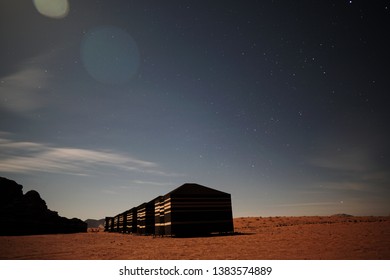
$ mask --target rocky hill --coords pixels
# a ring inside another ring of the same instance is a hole
[[[95,228],[104,227],[105,219],[98,219],[100,220],[92,219],[88,219],[83,222],[87,223],[89,229],[90,228]]]
[[[23,186],[12,180],[2,177],[0,177],[0,235],[20,235],[43,234],[68,233],[83,232],[87,232],[87,224],[79,219],[75,218],[71,219],[59,216],[57,212],[48,209],[46,202],[42,199],[37,191],[33,190],[27,192],[23,194]]]

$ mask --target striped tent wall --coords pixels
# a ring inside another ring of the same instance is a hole
[[[180,187],[165,195],[164,198],[164,229],[166,235],[185,236],[192,236],[203,235],[213,233],[231,233],[234,231],[231,201],[231,195],[226,193],[196,184],[185,184]]]
[[[123,218],[123,222],[122,231],[120,232],[125,233],[126,233],[127,229],[127,211],[126,211],[121,214]]]
[[[164,203],[164,198],[163,196],[159,196],[159,197],[155,199],[155,234],[158,235],[165,235],[165,230]]]
[[[146,203],[143,203],[137,207],[137,233],[140,234],[144,234],[145,232],[145,225],[146,207]]]
[[[114,218],[113,226],[113,230],[111,231],[115,232],[118,232],[119,226],[119,215],[116,215]]]
[[[111,230],[112,226],[112,223],[113,217],[105,217],[104,231],[109,232],[113,230]]]
[[[128,233],[136,233],[137,231],[137,208],[135,207],[125,212],[126,214],[126,225],[125,232]]]
[[[145,203],[141,204],[137,209],[137,233],[147,235],[156,233],[155,232],[155,213],[154,215],[155,207],[155,203],[153,199],[152,201]]]
[[[114,217],[111,217],[110,221],[109,219],[109,231],[112,232],[114,231]]]
[[[120,213],[118,216],[118,232],[123,233],[124,233],[125,229],[125,213]]]

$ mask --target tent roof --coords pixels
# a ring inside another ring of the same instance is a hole
[[[166,194],[166,195],[183,194],[198,194],[223,195],[230,195],[230,194],[214,189],[201,185],[194,183],[185,183],[177,188]]]

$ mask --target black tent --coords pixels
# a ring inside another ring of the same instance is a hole
[[[137,231],[137,207],[133,207],[133,208],[125,212],[126,225],[125,230],[126,233],[136,233]]]
[[[187,183],[179,187],[163,196],[164,222],[159,224],[164,224],[164,234],[178,236],[196,236],[214,233],[231,233],[234,231],[233,224],[231,198],[230,194],[200,185],[191,183]],[[161,200],[160,202],[160,210],[161,208]]]
[[[104,231],[110,232],[113,231],[113,222],[114,218],[112,217],[105,217],[105,220]]]
[[[144,203],[137,207],[137,233],[147,235],[156,233],[155,232],[155,202],[153,199],[152,201]]]

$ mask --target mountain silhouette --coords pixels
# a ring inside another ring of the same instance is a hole
[[[2,177],[0,177],[0,235],[21,235],[44,234],[66,233],[87,232],[87,224],[79,219],[75,218],[71,219],[59,216],[57,212],[49,209],[48,208],[45,202],[37,191],[31,190],[23,194],[23,186],[12,180]]]
[[[104,227],[105,219],[98,219],[100,220],[92,219],[88,219],[83,222],[87,223],[89,229],[90,228],[95,228]]]

